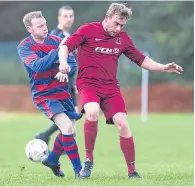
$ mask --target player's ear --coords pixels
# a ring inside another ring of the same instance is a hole
[[[32,29],[30,26],[26,26],[27,31],[30,33],[31,33]]]
[[[108,15],[106,15],[105,18],[105,22],[109,21],[108,20]]]
[[[58,15],[58,24],[60,21],[60,15]]]

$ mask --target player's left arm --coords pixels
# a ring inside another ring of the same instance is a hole
[[[174,63],[174,62],[166,64],[163,64],[156,62],[150,58],[149,57],[145,57],[145,58],[141,65],[142,68],[153,71],[166,72],[175,72],[173,73],[181,74],[181,73],[183,70],[184,69],[180,66]]]
[[[159,63],[144,55],[135,47],[132,40],[126,35],[125,39],[126,43],[126,47],[124,52],[123,52],[127,57],[138,65],[145,69],[152,71],[167,72],[174,72],[178,74],[179,74],[183,71],[182,67],[178,65],[173,62],[172,63],[164,64]]]

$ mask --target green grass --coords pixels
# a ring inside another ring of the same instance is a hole
[[[147,123],[141,123],[139,115],[129,115],[128,120],[133,133],[136,146],[136,162],[137,170],[144,177],[140,180],[127,180],[127,171],[124,159],[119,146],[119,139],[116,129],[112,126],[106,125],[103,117],[100,118],[99,125],[99,132],[94,155],[95,157],[95,165],[90,179],[86,180],[75,180],[71,165],[66,156],[62,156],[61,160],[66,177],[62,179],[54,177],[49,169],[41,165],[43,164],[30,162],[25,155],[25,146],[28,141],[32,139],[36,133],[45,129],[51,123],[44,115],[36,114],[32,115],[2,114],[0,117],[0,127],[1,131],[0,142],[0,186],[13,186],[20,185],[25,186],[29,185],[34,186],[62,185],[95,186],[99,185],[104,186],[193,186],[194,181],[193,176],[193,146],[193,131],[193,114],[151,114]],[[77,141],[79,145],[80,154],[82,160],[84,159],[83,128],[83,119],[77,123],[78,129]],[[50,146],[51,147],[55,136],[53,136]],[[21,169],[24,165],[25,169]]]

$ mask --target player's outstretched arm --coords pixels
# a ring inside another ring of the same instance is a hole
[[[34,52],[29,48],[31,47],[25,46],[19,46],[18,49],[18,54],[22,62],[35,72],[39,73],[42,72],[46,71],[51,68],[51,66],[54,62],[58,60],[58,50],[52,50],[46,55],[42,58],[38,57],[35,52]]]
[[[77,48],[86,41],[86,34],[88,34],[89,30],[89,26],[87,25],[83,25],[73,34],[67,39],[62,40],[62,42],[60,44],[60,48],[58,53],[59,57],[59,64],[60,62],[59,68],[60,72],[66,74],[69,72],[70,72],[70,67],[67,62],[68,54]]]
[[[66,73],[70,72],[70,67],[67,62],[68,54],[69,54],[68,49],[69,48],[65,45],[61,45],[59,48],[58,57],[59,55],[59,63],[60,63],[59,67],[59,71],[62,73],[66,74]]]
[[[68,72],[72,71],[71,70],[69,64],[67,62],[68,54],[68,52],[69,54],[68,49],[66,45],[60,45],[58,53],[59,59],[59,71],[61,71],[57,73],[55,77],[56,78],[60,81],[58,82],[66,82],[64,81],[68,82]]]
[[[184,69],[180,66],[174,63],[175,62],[170,63],[163,65],[165,64],[161,64],[156,62],[150,58],[149,57],[145,57],[145,58],[141,65],[142,68],[153,71],[166,72],[173,72],[178,74],[182,74],[181,73],[183,70]]]
[[[125,49],[124,53],[127,57],[138,65],[145,69],[153,71],[166,72],[173,72],[179,74],[183,71],[183,68],[173,62],[172,63],[164,64],[166,65],[162,64],[156,62],[150,58],[146,56],[145,56],[134,46],[133,42],[129,36],[127,34],[124,41],[126,41],[126,51]]]

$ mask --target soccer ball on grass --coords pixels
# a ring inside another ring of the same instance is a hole
[[[26,146],[25,151],[26,155],[28,158],[29,159],[34,162],[40,162],[46,158],[48,154],[49,151],[48,146],[43,140],[39,139],[34,139],[30,141],[29,141],[27,145]]]

